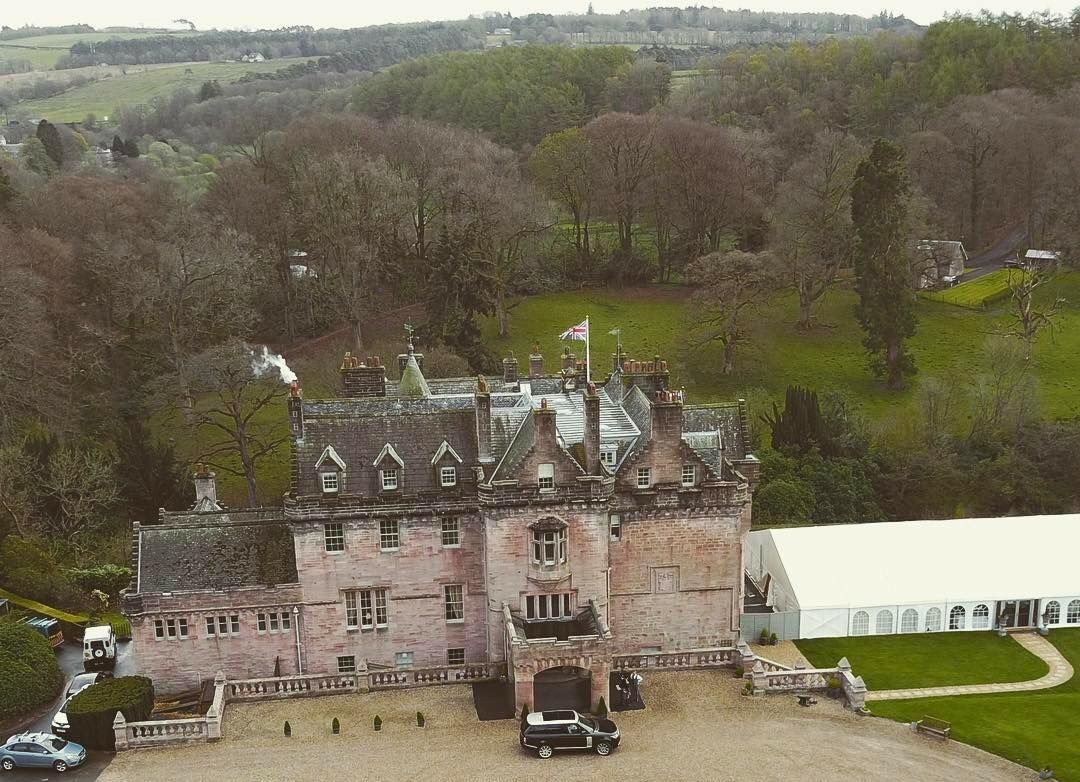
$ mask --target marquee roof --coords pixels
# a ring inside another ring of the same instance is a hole
[[[773,529],[760,532],[772,537],[801,610],[825,608],[878,606],[1080,596],[1080,514],[894,522]]]

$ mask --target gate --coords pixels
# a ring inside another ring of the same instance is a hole
[[[547,669],[536,674],[533,683],[534,711],[540,711],[562,709],[572,709],[583,712],[589,711],[591,707],[591,676],[589,671],[578,667],[564,666]]]

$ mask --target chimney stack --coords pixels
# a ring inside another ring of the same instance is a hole
[[[290,386],[290,395],[288,401],[288,412],[291,430],[294,440],[302,440],[304,436],[303,408],[302,389],[297,380],[293,381]]]
[[[529,378],[535,378],[542,377],[544,373],[543,366],[543,357],[540,353],[539,344],[536,344],[529,358]]]
[[[533,411],[535,427],[535,440],[537,444],[552,448],[557,447],[556,418],[556,411],[549,407],[546,399],[542,399],[540,408]]]
[[[595,383],[589,382],[586,387],[584,394],[584,439],[583,443],[586,474],[597,475],[601,474],[600,465],[600,400]]]
[[[193,510],[197,512],[216,511],[223,510],[217,501],[216,490],[216,474],[204,464],[196,464],[196,469],[193,477],[196,495],[196,500]]]
[[[512,384],[517,382],[518,378],[518,361],[514,355],[513,351],[510,351],[508,356],[502,360],[503,368],[503,381],[507,384]]]
[[[482,464],[490,463],[494,461],[491,443],[491,397],[484,376],[478,376],[474,399],[475,408],[478,461]]]
[[[651,437],[653,441],[668,443],[677,443],[681,440],[683,419],[683,395],[682,391],[661,390],[654,393],[651,405]]]
[[[562,369],[565,370],[569,369],[576,372],[576,358],[569,348],[565,348],[562,357]]]
[[[340,370],[343,384],[343,396],[350,398],[375,397],[386,397],[386,385],[385,368],[378,356],[369,356],[363,361],[347,352],[344,357]]]

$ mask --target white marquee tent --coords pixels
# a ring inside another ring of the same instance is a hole
[[[1063,515],[874,523],[759,530],[749,533],[744,550],[745,571],[766,594],[767,603],[777,612],[798,612],[799,638],[937,631],[984,630],[995,627],[1080,626],[1080,514]]]

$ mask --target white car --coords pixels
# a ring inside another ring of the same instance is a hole
[[[80,690],[65,698],[63,703],[53,718],[51,725],[53,733],[61,737],[66,736],[70,729],[70,722],[66,713],[71,701]]]
[[[78,692],[87,687],[105,679],[111,678],[112,674],[108,672],[90,672],[75,675],[69,684],[64,697],[69,698]]]
[[[83,642],[83,652],[84,670],[88,671],[105,669],[111,670],[115,667],[117,646],[116,637],[112,628],[109,624],[85,628]]]

